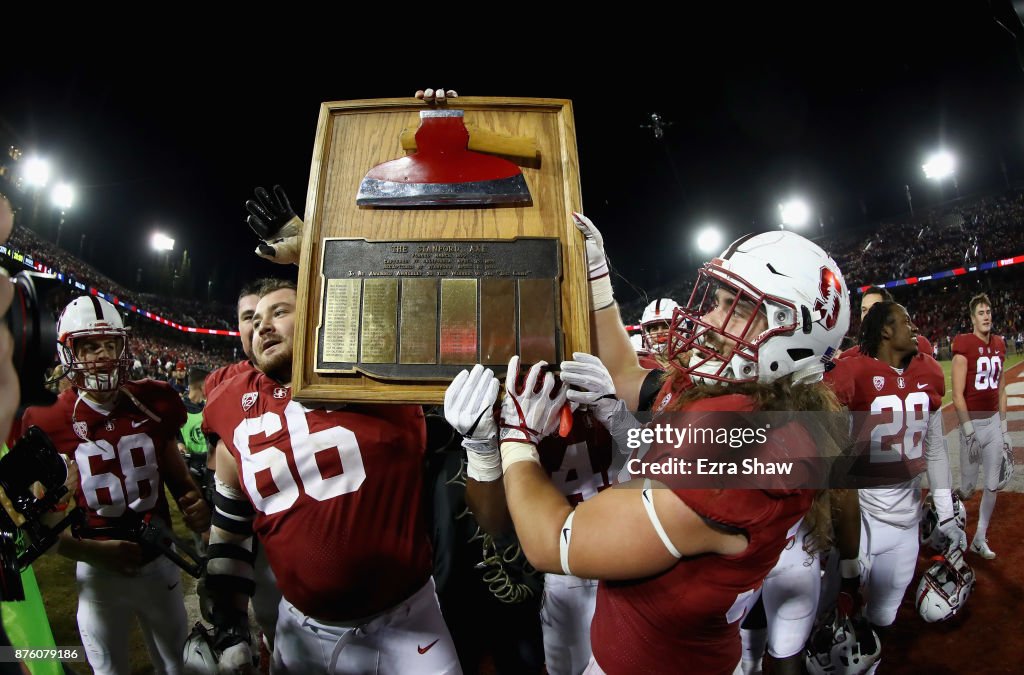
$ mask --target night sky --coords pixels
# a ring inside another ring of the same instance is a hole
[[[181,16],[147,19],[143,31],[52,30],[49,47],[23,58],[38,35],[5,29],[0,77],[0,135],[55,161],[59,175],[76,183],[79,198],[65,225],[64,246],[75,253],[85,232],[85,258],[130,288],[148,259],[148,235],[159,226],[192,254],[197,295],[213,277],[215,295],[230,301],[244,280],[279,271],[250,254],[257,241],[244,222],[244,203],[256,185],[282,184],[300,211],[304,202],[320,101],[410,95],[419,87],[443,85],[466,95],[565,97],[574,102],[585,212],[601,227],[617,271],[639,288],[690,275],[686,250],[698,225],[713,221],[732,235],[778,227],[777,203],[793,193],[807,197],[828,234],[902,216],[907,210],[904,187],[909,184],[917,210],[954,196],[952,186],[926,183],[920,167],[926,154],[942,145],[957,154],[960,194],[990,192],[1006,186],[1001,161],[1011,182],[1024,181],[1024,78],[1014,37],[994,21],[993,8],[1009,8],[1010,2],[969,2],[848,3],[840,10],[752,10],[740,3],[719,4],[718,15],[679,5],[632,16],[592,13],[564,18],[509,4],[501,9],[521,18],[448,25],[439,6],[367,16],[309,16],[290,21],[273,14],[218,26]],[[660,141],[644,125],[654,111],[671,123]],[[472,19],[469,7],[448,5],[448,10]],[[621,300],[631,297],[625,284],[616,283]],[[605,27],[583,29],[584,19]]]

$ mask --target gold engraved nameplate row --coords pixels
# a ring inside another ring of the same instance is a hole
[[[561,261],[558,238],[523,237],[512,240],[371,241],[354,238],[325,238],[322,257],[322,298],[317,337],[316,373],[361,373],[381,379],[423,380],[447,379],[476,363],[502,368],[515,353],[528,363],[544,360],[552,364],[562,360],[558,288]]]

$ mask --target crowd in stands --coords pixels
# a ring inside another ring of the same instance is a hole
[[[133,379],[148,377],[166,380],[171,378],[178,365],[182,363],[185,369],[196,365],[214,369],[242,358],[237,337],[185,333],[121,308],[121,313],[126,326],[131,330],[130,347],[135,364],[132,375]],[[151,294],[134,293],[117,284],[94,268],[39,237],[27,228],[16,228],[8,246],[54,269],[73,276],[79,281],[165,317],[189,326],[234,329],[233,309],[210,303],[201,311],[197,311],[198,303],[177,298],[171,299]],[[45,295],[46,303],[54,320],[70,301],[82,294],[80,290],[66,284],[56,282]]]
[[[123,301],[132,303],[153,313],[186,326],[222,329],[232,329],[234,325],[232,308],[219,303],[133,291],[119,284],[93,267],[38,235],[25,226],[15,229],[7,245],[11,248],[31,257],[35,262],[40,262],[85,284],[115,295]]]
[[[212,370],[242,358],[238,337],[206,336],[180,333],[152,323],[144,319],[138,319],[130,322],[130,348],[136,363],[132,378],[149,377],[166,378],[169,371],[176,369],[179,363],[183,363],[186,369],[195,366],[204,366]]]
[[[997,196],[956,203],[950,206],[925,213],[916,218],[880,223],[874,231],[853,233],[831,238],[823,243],[839,264],[849,284],[853,287],[913,276],[920,276],[959,267],[1011,257],[1024,253],[1024,192],[1013,190]]]
[[[857,287],[928,274],[1024,254],[1024,190],[1011,190],[999,196],[965,200],[903,220],[883,222],[872,229],[830,236],[820,243],[837,260],[854,297],[853,332],[859,329]],[[950,341],[957,333],[971,331],[966,308],[971,297],[980,292],[987,292],[994,305],[995,332],[1005,335],[1010,348],[1024,349],[1024,303],[1019,289],[1024,287],[1024,268],[1023,264],[891,289],[896,300],[906,305],[921,334],[940,347],[940,355],[948,355]],[[660,297],[671,298],[684,305],[692,290],[692,275],[688,275],[640,298],[624,303],[620,307],[623,319],[628,324],[637,323],[647,302]]]

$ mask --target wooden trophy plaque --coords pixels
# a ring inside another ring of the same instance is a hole
[[[305,210],[306,230],[301,249],[293,369],[293,398],[305,402],[441,403],[448,383],[460,371],[482,362],[502,378],[510,356],[518,353],[526,364],[543,360],[555,365],[574,351],[589,351],[589,300],[584,242],[569,213],[582,210],[572,107],[568,100],[459,97],[435,108],[413,98],[329,102],[321,105]]]

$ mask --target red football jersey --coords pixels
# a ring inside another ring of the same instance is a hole
[[[426,432],[423,408],[412,405],[355,405],[308,408],[291,399],[291,390],[256,370],[224,382],[206,406],[209,423],[234,456],[242,487],[256,510],[254,527],[284,596],[304,613],[322,620],[346,621],[381,612],[399,603],[421,587],[431,574],[431,550],[421,508]]]
[[[204,390],[207,400],[211,399],[216,389],[223,383],[240,374],[252,372],[257,372],[255,366],[248,360],[243,360],[219,368],[208,375],[204,385]],[[202,432],[209,435],[213,433],[204,409],[203,421],[201,427]]]
[[[648,370],[662,370],[662,365],[653,355],[638,355],[638,362],[641,367]]]
[[[929,355],[922,354],[912,359],[902,373],[878,359],[862,355],[840,359],[835,368],[825,374],[825,380],[835,392],[840,402],[852,412],[853,426],[851,432],[857,457],[852,470],[852,475],[861,480],[864,487],[880,487],[904,483],[927,469],[924,447],[931,413],[940,409],[945,389],[944,375],[937,361]]]
[[[775,565],[788,540],[812,504],[814,490],[708,489],[675,489],[675,493],[698,514],[710,520],[743,530],[750,540],[746,551],[736,556],[702,555],[683,558],[668,571],[647,579],[600,583],[591,631],[592,652],[598,664],[607,673],[692,673],[731,674],[740,659],[739,623],[749,606],[753,594]],[[761,447],[765,452],[786,454],[786,448],[814,446],[809,434],[799,425],[792,423],[769,432],[768,442]],[[753,410],[753,400],[748,396],[728,395],[699,400],[686,406],[684,413],[703,410],[747,412]]]
[[[29,407],[24,414],[22,427],[39,426],[50,438],[59,452],[76,460],[80,474],[79,488],[76,494],[77,504],[86,512],[91,527],[107,526],[125,515],[154,513],[170,524],[170,516],[158,464],[158,450],[177,437],[186,419],[186,412],[181,399],[167,383],[148,379],[126,383],[125,387],[161,421],[154,421],[123,393],[119,395],[113,407],[106,413],[93,408],[85,399],[78,401],[78,391],[64,391],[53,405],[46,407]]]
[[[215,370],[208,375],[205,381],[204,388],[207,399],[211,399],[215,390],[219,385],[237,375],[248,372],[255,371],[255,367],[248,359],[223,366]]]
[[[967,361],[967,372],[964,395],[968,411],[982,413],[976,417],[988,417],[999,411],[999,386],[1006,354],[1005,342],[1002,336],[992,335],[987,343],[972,333],[958,335],[953,339],[952,348],[953,355],[963,355]]]
[[[573,427],[568,437],[563,438],[555,434],[544,438],[537,447],[543,467],[551,477],[554,484],[567,498],[571,505],[575,505],[591,497],[612,484],[614,477],[609,475],[612,459],[613,445],[610,433],[588,412],[577,410],[573,417]]]
[[[669,408],[673,401],[680,396],[688,389],[694,386],[691,378],[677,373],[671,375],[665,380],[656,396],[652,402],[650,412],[657,413],[664,411]]]

